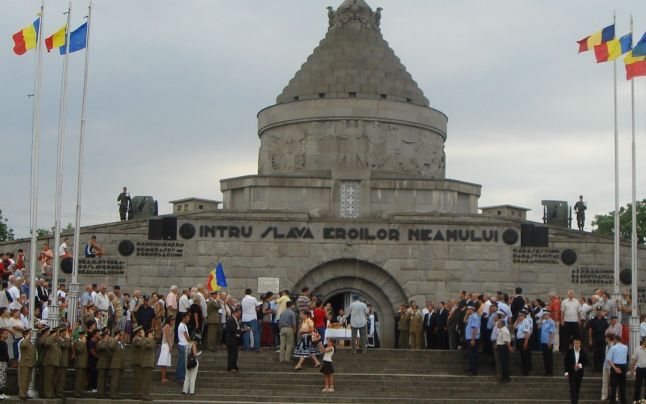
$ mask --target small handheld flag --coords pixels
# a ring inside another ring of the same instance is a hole
[[[87,44],[87,22],[77,28],[76,30],[72,31],[70,35],[69,52],[72,53],[86,48]],[[66,53],[66,46],[62,45],[59,49],[62,56]]]
[[[223,288],[228,288],[227,283],[222,264],[218,262],[216,269],[212,270],[209,276],[207,283],[207,287],[208,291],[217,291]]]
[[[67,25],[65,25],[49,37],[45,39],[45,44],[48,52],[50,52],[53,48],[58,47],[64,47],[66,43],[66,35]]]
[[[615,28],[614,24],[606,27],[602,30],[586,37],[578,41],[579,47],[579,53],[581,53],[593,49],[593,47],[602,43],[610,41],[615,39]]]
[[[25,54],[27,50],[36,48],[40,23],[40,18],[38,18],[29,26],[21,30],[12,36],[14,42],[14,46],[13,50],[16,55],[21,55]]]

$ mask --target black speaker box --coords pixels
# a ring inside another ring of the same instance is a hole
[[[148,240],[162,240],[162,233],[163,225],[162,220],[161,218],[157,218],[155,219],[150,219],[148,225]]]
[[[173,216],[174,217],[162,217],[162,240],[177,240],[177,218]]]

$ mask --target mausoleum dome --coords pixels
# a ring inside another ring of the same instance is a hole
[[[279,104],[294,101],[321,98],[340,98],[385,99],[394,101],[407,102],[422,106],[428,106],[429,102],[422,91],[384,39],[380,31],[381,7],[374,11],[362,0],[346,0],[335,12],[332,7],[328,7],[329,28],[326,36],[277,98]]]

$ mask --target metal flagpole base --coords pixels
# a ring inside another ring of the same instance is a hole
[[[76,328],[78,319],[80,318],[78,314],[78,297],[79,283],[69,283],[68,299],[69,303],[68,316],[70,327],[73,331]]]
[[[636,351],[640,345],[641,341],[640,340],[640,316],[636,313],[632,313],[629,323],[629,328],[630,332],[629,336],[630,354],[631,358]]]

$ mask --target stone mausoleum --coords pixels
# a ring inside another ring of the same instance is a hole
[[[271,106],[258,113],[259,158],[257,174],[222,180],[223,209],[175,211],[173,215],[144,220],[112,223],[82,228],[83,242],[93,234],[110,255],[105,258],[84,258],[79,262],[80,281],[122,285],[125,289],[164,290],[171,284],[189,286],[204,282],[219,259],[223,265],[231,294],[240,298],[247,287],[259,293],[281,289],[299,290],[305,286],[340,309],[357,293],[373,304],[380,318],[380,333],[384,346],[393,346],[394,312],[403,302],[448,299],[462,290],[493,292],[523,286],[527,296],[544,296],[552,290],[564,293],[568,287],[587,294],[595,288],[613,286],[613,244],[610,238],[525,221],[525,209],[512,206],[487,208],[479,215],[480,185],[446,178],[447,116],[434,108],[380,33],[381,9],[374,10],[362,0],[347,0],[335,10],[329,7],[327,34]],[[628,289],[630,257],[629,244],[623,244],[621,258],[623,288]],[[4,244],[4,250],[28,249],[28,239]],[[646,263],[644,251],[638,251],[642,269]],[[69,282],[70,267],[66,267],[61,277]]]

